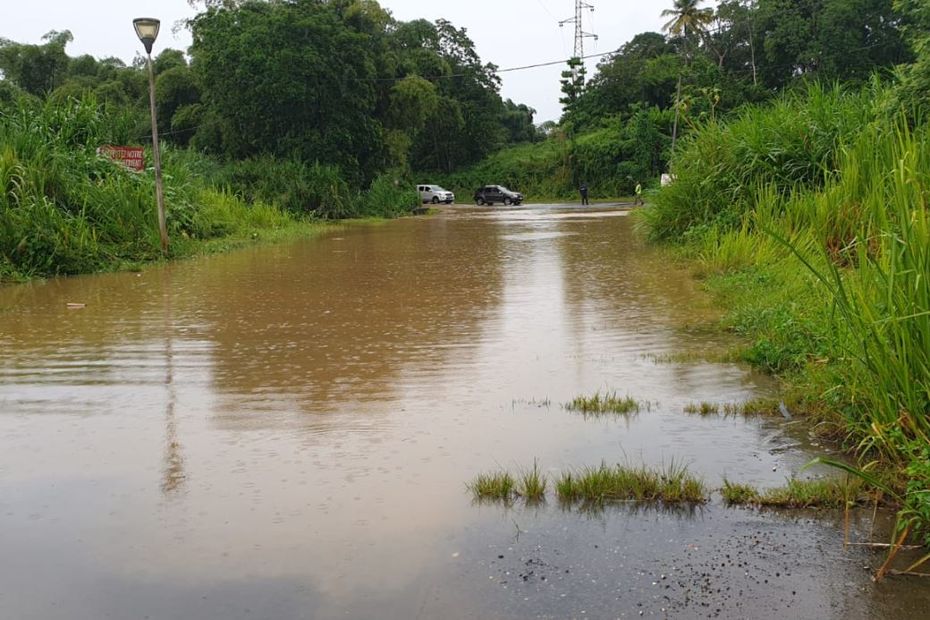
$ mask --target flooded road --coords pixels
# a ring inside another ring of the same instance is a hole
[[[76,278],[0,289],[0,619],[177,618],[621,618],[625,617],[920,618],[930,606],[930,588],[904,579],[872,585],[866,568],[881,557],[842,548],[842,515],[783,515],[723,507],[719,500],[687,512],[618,505],[596,513],[562,509],[555,500],[534,508],[474,504],[464,485],[481,472],[538,465],[550,474],[597,463],[685,463],[715,489],[724,477],[765,486],[778,486],[815,454],[781,421],[685,415],[682,408],[695,401],[739,402],[772,389],[766,380],[737,365],[662,360],[672,354],[708,355],[734,345],[710,329],[716,314],[689,276],[637,241],[624,211],[533,206],[516,209],[453,208],[435,217],[347,227],[317,239],[183,262],[144,272]],[[651,403],[648,409],[630,418],[586,419],[560,407],[572,398],[609,390]]]

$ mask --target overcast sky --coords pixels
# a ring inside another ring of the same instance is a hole
[[[558,21],[574,15],[574,0],[381,0],[380,4],[389,9],[398,20],[446,18],[457,26],[466,28],[484,62],[493,62],[502,69],[569,58],[574,50],[573,24],[560,29]],[[186,49],[190,42],[189,32],[171,33],[171,26],[195,13],[185,0],[0,0],[0,37],[20,42],[39,43],[42,35],[51,30],[70,30],[75,37],[67,52],[73,56],[87,53],[97,57],[115,56],[129,62],[141,48],[130,23],[134,17],[151,16],[162,20],[163,28],[154,53],[166,47]],[[639,32],[658,31],[662,22],[660,12],[672,5],[672,0],[590,0],[596,10],[585,13],[585,30],[599,35],[599,40],[585,39],[585,53],[605,53],[615,49]],[[558,102],[561,65],[523,71],[502,73],[502,95],[538,110],[536,121],[557,120],[561,111]],[[588,61],[589,76],[593,75],[597,58]]]

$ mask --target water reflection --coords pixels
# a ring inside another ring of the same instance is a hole
[[[165,427],[165,450],[163,460],[163,477],[161,488],[163,494],[169,496],[180,491],[186,479],[184,467],[183,451],[178,434],[178,424],[175,411],[177,402],[177,395],[174,383],[174,359],[173,328],[172,295],[165,295],[163,321],[162,327],[165,338],[164,348],[166,374],[165,378],[166,398]]]

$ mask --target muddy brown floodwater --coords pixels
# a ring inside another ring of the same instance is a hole
[[[930,595],[927,584],[898,578],[873,585],[868,571],[881,557],[862,550],[843,550],[841,514],[800,515],[725,508],[718,498],[702,508],[682,512],[624,505],[593,512],[563,509],[554,501],[535,507],[474,505],[464,486],[476,473],[538,464],[547,472],[600,463],[685,463],[713,488],[725,477],[766,486],[779,485],[817,452],[800,431],[782,421],[685,415],[681,410],[690,401],[738,402],[772,388],[742,365],[661,361],[667,354],[718,351],[733,345],[707,327],[715,313],[687,275],[637,241],[625,211],[532,206],[513,209],[452,208],[435,217],[347,227],[319,239],[254,249],[132,273],[77,278],[0,288],[0,619],[487,618],[926,618]],[[561,402],[607,389],[652,402],[650,409],[630,418],[590,420],[563,410]],[[867,537],[869,520],[856,517],[853,536]]]

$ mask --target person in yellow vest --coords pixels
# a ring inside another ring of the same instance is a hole
[[[641,183],[637,182],[635,189],[635,205],[643,205],[644,203],[642,197],[642,187]]]

